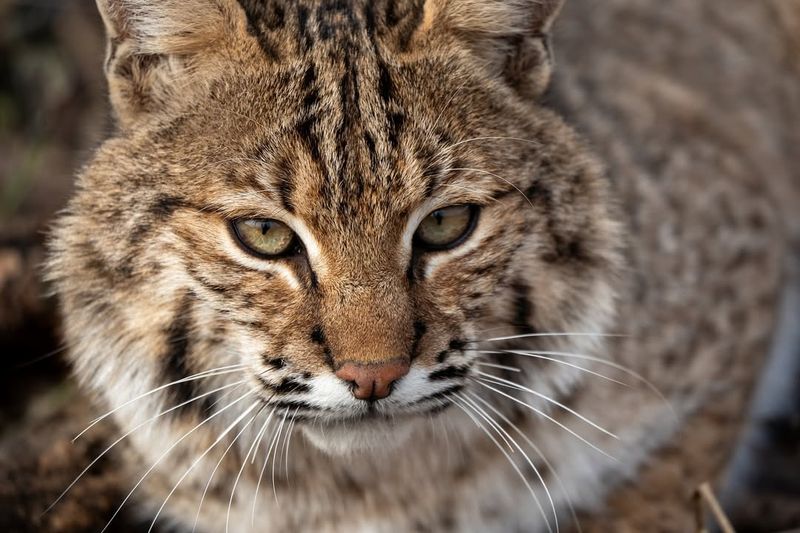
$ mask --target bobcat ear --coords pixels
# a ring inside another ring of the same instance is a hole
[[[200,70],[196,68],[202,52],[214,45],[218,46],[230,31],[231,24],[235,24],[233,13],[221,2],[214,0],[96,0],[99,10],[106,27],[108,41],[105,68],[112,105],[121,128],[125,128],[179,101],[193,85],[192,73]]]
[[[537,97],[543,93],[549,84],[552,68],[552,57],[549,40],[549,32],[565,0],[426,0],[424,18],[415,38],[421,41],[454,38],[471,48],[493,73],[503,78],[507,83],[524,96]]]

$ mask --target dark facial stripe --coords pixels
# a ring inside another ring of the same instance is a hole
[[[367,149],[369,155],[370,163],[370,170],[373,174],[377,174],[379,167],[379,162],[374,137],[368,132],[364,132],[364,139]]]
[[[390,145],[396,149],[399,145],[399,139],[405,124],[405,115],[401,112],[398,111],[389,113],[388,117],[389,129],[388,133]]]
[[[286,366],[286,361],[282,358],[273,358],[265,357],[264,359],[266,363],[272,368],[276,370],[280,370]]]
[[[383,61],[379,61],[379,94],[384,102],[388,103],[392,100],[394,89],[393,82],[387,66]]]
[[[449,366],[431,373],[429,376],[429,381],[436,381],[452,379],[457,379],[466,377],[469,373],[470,368],[467,366]]]
[[[310,411],[324,411],[325,409],[320,407],[314,406],[308,403],[302,401],[294,400],[282,400],[273,404],[276,408],[289,410]]]
[[[294,191],[294,184],[292,180],[289,176],[283,176],[278,186],[278,191],[282,206],[289,214],[294,214],[295,210],[294,204],[292,199],[292,195]]]
[[[318,31],[321,39],[328,40],[340,35],[347,37],[356,34],[359,29],[359,24],[351,5],[341,0],[323,0],[319,2],[316,14],[318,26]]]
[[[208,280],[197,271],[198,270],[189,264],[186,269],[187,274],[199,285],[208,291],[220,295],[224,295],[228,293],[232,290],[235,290],[239,287],[236,285],[229,287],[217,284]]]
[[[173,382],[186,378],[194,373],[189,360],[191,347],[190,338],[192,322],[192,303],[195,296],[191,293],[187,293],[182,299],[180,304],[170,325],[166,331],[166,349],[162,359],[163,363],[163,374],[167,382]],[[197,382],[189,381],[173,385],[167,389],[172,396],[176,405],[189,401],[198,394]],[[201,400],[201,408],[209,406],[211,397],[207,396]],[[178,413],[184,412],[193,405],[189,403],[174,412]]]
[[[412,345],[410,355],[410,359],[413,361],[418,355],[418,351],[419,345],[423,337],[427,331],[427,327],[425,323],[421,321],[415,321],[413,325],[414,333]]]
[[[265,55],[272,59],[277,59],[279,54],[276,48],[270,40],[268,33],[277,29],[282,28],[285,23],[285,14],[283,8],[275,2],[265,2],[257,0],[238,0],[240,5],[244,11],[248,22],[247,29],[249,34],[255,38]]]
[[[317,325],[312,330],[310,337],[311,341],[323,348],[323,357],[326,364],[333,370],[335,370],[335,362],[331,350],[327,345],[324,330],[321,325]]]
[[[318,99],[318,91],[315,85],[317,78],[316,69],[313,63],[306,68],[303,77],[301,81],[301,88],[306,91],[315,93],[315,100]],[[307,108],[306,111],[310,111]]]
[[[436,406],[423,412],[423,414],[427,414],[429,416],[435,416],[443,412],[452,407],[453,403],[451,402],[446,402]]]
[[[316,344],[321,345],[325,345],[326,340],[323,328],[319,324],[312,329],[310,336],[312,341]]]
[[[315,132],[317,120],[315,116],[307,116],[299,121],[295,126],[295,130],[300,138],[306,145],[313,159],[318,165],[321,170],[325,172],[325,167],[319,147],[319,142]]]
[[[155,226],[165,221],[179,208],[185,206],[185,202],[179,198],[170,196],[158,196],[148,208],[145,215],[141,217],[142,221],[136,224],[129,234],[128,239],[129,244],[133,246],[144,240],[150,233]]]
[[[425,403],[431,401],[440,400],[446,398],[455,394],[461,391],[464,387],[464,385],[459,383],[451,386],[441,391],[421,397],[410,405],[417,405]]]
[[[308,26],[309,12],[307,7],[303,6],[298,6],[297,11],[298,31],[299,45],[300,49],[306,52],[310,50],[314,43],[314,38],[310,31]]]
[[[459,352],[463,350],[467,343],[463,339],[455,338],[450,341],[447,349],[442,351],[437,354],[437,362],[442,363],[446,361],[449,355],[453,352]]]
[[[397,13],[396,8],[396,2],[390,2],[390,9],[387,15],[387,24],[398,28],[397,40],[400,51],[407,51],[411,38],[424,18],[424,12],[425,0],[415,0],[408,4],[405,13]]]
[[[278,395],[283,395],[295,393],[305,393],[310,392],[311,388],[307,385],[299,382],[291,378],[284,378],[278,383],[271,383],[259,375],[259,380],[265,388],[273,392]]]
[[[523,282],[520,279],[511,286],[514,291],[513,308],[513,324],[518,334],[531,334],[537,332],[533,326],[534,306],[529,296],[530,288]]]

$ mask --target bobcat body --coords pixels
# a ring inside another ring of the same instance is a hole
[[[622,481],[631,480],[634,495],[648,492],[634,481],[649,464],[688,464],[688,442],[711,416],[719,425],[707,465],[676,478],[664,491],[679,496],[719,471],[749,393],[766,350],[793,226],[786,208],[798,196],[789,174],[791,132],[769,130],[788,106],[751,109],[777,95],[796,106],[782,77],[748,94],[744,81],[695,77],[682,53],[699,52],[707,38],[691,31],[654,72],[640,67],[663,48],[628,46],[601,54],[586,50],[614,28],[635,33],[637,17],[658,13],[671,22],[667,7],[637,7],[636,2],[570,2],[554,28],[560,1],[366,1],[100,0],[110,39],[106,68],[119,131],[101,146],[80,175],[77,192],[52,235],[49,274],[60,296],[71,360],[78,380],[112,413],[122,441],[131,498],[123,502],[148,519],[203,531],[544,531],[570,527],[575,513],[596,509]],[[454,206],[469,206],[470,220],[462,235],[444,247],[422,246],[422,227]],[[722,61],[739,56],[724,33],[731,24],[720,7],[704,9],[686,0],[678,12],[697,21],[718,21],[723,36],[702,51]],[[292,244],[273,257],[252,252],[241,232],[256,220],[263,235],[288,227]],[[561,63],[552,82],[551,28]],[[673,514],[676,530],[687,528],[688,507]],[[672,442],[673,458],[655,455]],[[722,64],[717,77],[736,71]]]

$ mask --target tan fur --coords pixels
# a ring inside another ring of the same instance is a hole
[[[130,488],[147,472],[129,505],[163,521],[207,531],[282,531],[406,530],[543,531],[555,524],[550,499],[565,529],[570,507],[593,510],[624,480],[632,480],[653,455],[715,406],[734,428],[764,353],[793,221],[782,207],[794,193],[784,132],[769,129],[786,117],[739,108],[741,79],[720,90],[711,73],[694,79],[688,58],[646,73],[640,57],[666,51],[622,42],[606,54],[587,52],[587,35],[596,43],[649,11],[630,1],[567,3],[557,49],[563,51],[554,89],[544,98],[552,66],[548,34],[561,2],[450,0],[422,2],[276,2],[193,0],[190,8],[172,1],[100,0],[111,40],[106,73],[120,128],[98,151],[79,177],[78,190],[51,239],[50,275],[60,295],[71,359],[80,382],[109,410],[127,437]],[[433,254],[413,249],[412,234],[422,218],[437,208],[467,204],[481,206],[476,229],[458,248]],[[290,226],[303,242],[300,254],[268,261],[248,254],[236,243],[228,224],[236,218],[275,218]],[[346,362],[378,363],[399,358],[413,365],[389,397],[368,408],[332,373]],[[230,365],[243,367],[139,396],[187,375]],[[481,381],[481,371],[514,381],[540,394],[517,391]],[[538,351],[550,360],[515,354],[485,354],[503,348]],[[681,14],[716,21],[687,0]],[[548,100],[593,141],[592,151]],[[533,332],[583,334],[488,340]],[[791,100],[779,75],[769,91]],[[589,426],[569,410],[591,419],[618,438]],[[188,404],[148,424],[148,419],[184,401]],[[530,464],[502,431],[508,431],[531,458]],[[480,362],[518,367],[521,373],[483,366]],[[631,385],[624,387],[584,370],[606,374]],[[690,24],[688,41],[705,43]],[[723,38],[714,52],[731,55]],[[759,62],[765,75],[781,69]],[[539,448],[530,448],[515,427]]]

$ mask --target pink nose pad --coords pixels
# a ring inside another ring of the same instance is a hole
[[[353,395],[358,399],[372,401],[384,398],[390,395],[394,383],[408,373],[410,366],[408,361],[393,361],[388,363],[364,364],[349,362],[344,363],[335,373],[338,378],[353,384]]]

